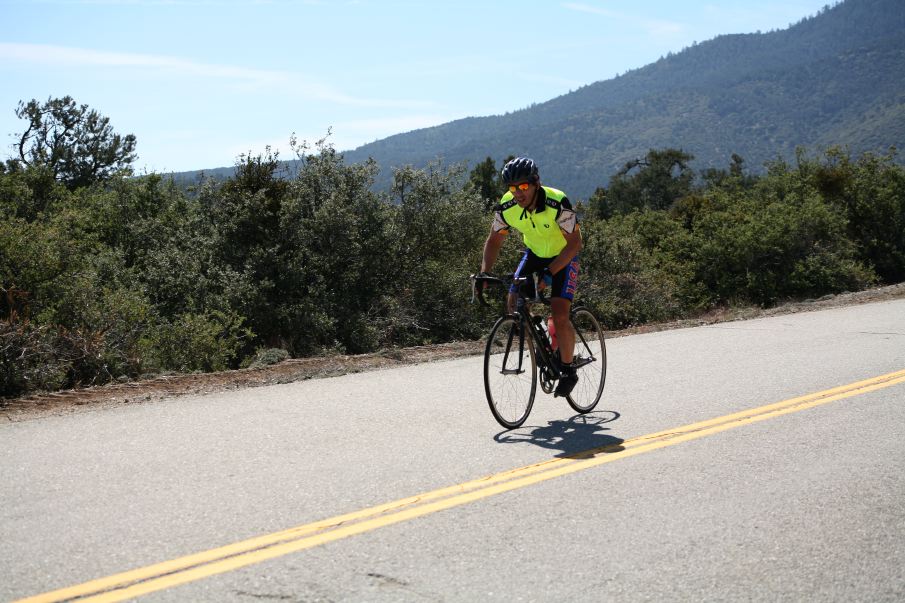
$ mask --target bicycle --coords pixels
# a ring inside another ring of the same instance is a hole
[[[550,305],[550,300],[539,293],[532,299],[523,293],[523,285],[529,277],[515,277],[512,273],[499,277],[482,273],[471,276],[474,291],[481,304],[490,307],[484,296],[484,288],[479,283],[505,286],[517,283],[518,293],[515,313],[503,313],[491,328],[484,352],[484,375],[485,393],[493,416],[504,428],[513,429],[522,425],[532,409],[538,383],[547,395],[553,392],[561,375],[561,364],[559,350],[554,350],[544,317],[531,314],[530,307],[535,304]],[[588,413],[598,404],[604,388],[606,375],[606,350],[604,334],[593,312],[582,306],[573,306],[570,312],[570,319],[576,335],[573,363],[579,378],[577,385],[566,398],[572,408],[580,414]]]

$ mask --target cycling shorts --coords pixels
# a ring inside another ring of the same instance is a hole
[[[551,298],[558,297],[573,300],[577,287],[579,267],[579,259],[577,255],[565,268],[553,275],[552,286],[548,288]],[[521,260],[515,272],[515,277],[527,276],[539,273],[551,264],[555,258],[540,258],[530,250],[525,250]],[[526,296],[533,298],[536,294],[534,278],[530,278],[522,285]],[[510,289],[510,293],[516,293],[519,285],[513,284]]]

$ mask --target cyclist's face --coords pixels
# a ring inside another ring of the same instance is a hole
[[[509,189],[515,198],[519,206],[523,208],[530,206],[536,193],[537,185],[533,183],[528,182],[526,183],[521,183],[510,186]]]

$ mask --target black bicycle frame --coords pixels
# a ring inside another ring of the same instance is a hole
[[[522,324],[527,324],[533,340],[535,344],[535,351],[540,360],[539,364],[548,366],[554,370],[554,374],[558,377],[561,372],[561,365],[550,348],[551,343],[548,337],[539,324],[535,323],[534,318],[529,309],[529,301],[535,301],[543,303],[543,298],[537,298],[534,300],[529,300],[521,294],[521,286],[520,284],[518,295],[516,312]]]
[[[529,299],[522,294],[522,287],[527,278],[534,278],[529,276],[511,279],[518,284],[516,311],[512,316],[517,317],[521,324],[527,324],[535,345],[536,356],[539,356],[539,364],[553,369],[553,376],[558,379],[561,374],[561,363],[556,358],[550,346],[551,342],[540,326],[535,323],[529,309],[530,303],[541,303],[550,304],[547,299],[540,297]],[[503,279],[481,273],[470,276],[473,281],[484,281],[502,285],[506,283]],[[523,333],[519,338],[519,369],[504,370],[504,374],[522,373],[522,354],[524,350],[524,329],[520,329]],[[512,347],[514,332],[510,332],[504,360],[508,360],[508,356]],[[483,296],[483,289],[476,295],[482,305],[489,306]],[[582,336],[582,341],[587,345]]]
[[[521,285],[519,285],[517,304],[517,314],[522,322],[530,325],[533,340],[536,344],[535,348],[540,357],[540,364],[545,364],[553,369],[556,376],[561,375],[562,365],[550,347],[551,343],[547,335],[539,325],[535,323],[528,307],[530,302],[543,303],[548,304],[548,300],[539,296],[533,300],[525,297],[521,294]],[[573,367],[577,369],[597,361],[583,334],[578,328],[574,328],[575,335],[581,341],[583,348],[588,353],[588,357],[579,361],[573,360]]]

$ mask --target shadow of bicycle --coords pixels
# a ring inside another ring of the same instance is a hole
[[[619,419],[620,415],[617,411],[598,411],[576,415],[566,420],[554,420],[543,426],[533,426],[499,432],[493,439],[499,444],[530,444],[561,452],[555,457],[586,458],[601,453],[611,453],[623,450],[622,444],[624,440],[606,433],[609,429],[601,426]]]

